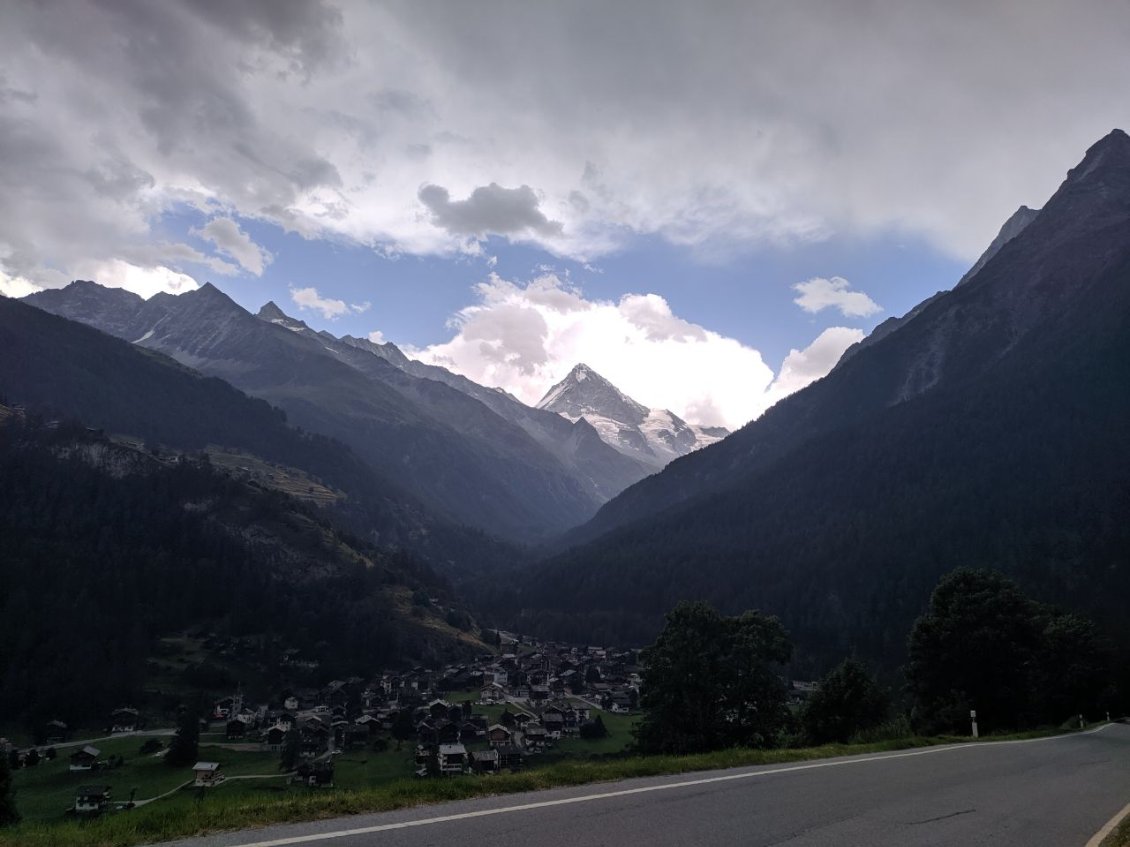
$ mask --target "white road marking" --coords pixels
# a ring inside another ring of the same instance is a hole
[[[1061,735],[1029,739],[995,742],[973,742],[919,749],[911,751],[855,758],[847,758],[711,777],[683,781],[524,804],[351,829],[289,837],[236,845],[231,847],[280,847],[436,824],[454,821],[592,801],[753,778],[820,768],[837,767],[975,748],[986,749],[991,746],[1048,742],[1076,736]],[[1105,730],[1111,724],[1105,724],[1100,727],[1077,734],[1091,734]]]
[[[1118,812],[1086,843],[1085,847],[1098,847],[1103,841],[1125,817],[1130,816],[1130,802]]]

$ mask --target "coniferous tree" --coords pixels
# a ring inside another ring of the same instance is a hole
[[[19,822],[20,816],[15,805],[15,791],[13,785],[12,775],[7,756],[0,756],[0,826],[8,826]]]
[[[580,728],[579,732],[581,739],[594,740],[603,738],[608,736],[608,731],[600,715],[597,715],[593,720],[583,723]]]
[[[199,743],[199,718],[196,709],[192,707],[185,707],[180,712],[177,731],[170,743],[164,761],[171,766],[182,767],[193,763],[197,760]]]
[[[301,749],[299,731],[293,724],[285,735],[281,751],[279,769],[284,772],[290,772],[295,770],[299,762]]]

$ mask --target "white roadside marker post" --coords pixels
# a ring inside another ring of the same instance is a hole
[[[972,735],[973,739],[978,739],[979,735],[978,731],[977,716],[976,710],[970,710],[970,716],[972,727]]]

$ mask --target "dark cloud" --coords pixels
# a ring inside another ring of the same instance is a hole
[[[297,70],[308,73],[325,63],[346,58],[340,35],[342,15],[339,9],[319,0],[204,0],[183,0],[184,5],[225,34],[249,42],[259,42],[274,52],[287,56]]]
[[[492,183],[474,189],[466,200],[452,201],[448,190],[438,185],[426,185],[419,190],[418,197],[430,211],[435,224],[453,234],[480,237],[493,233],[505,235],[529,232],[548,237],[561,234],[563,227],[561,222],[551,220],[540,210],[538,197],[530,186],[524,184],[511,190]]]
[[[557,3],[268,0],[182,0],[70,0],[64,3],[0,2],[0,269],[48,283],[82,260],[144,255],[140,242],[158,239],[160,217],[179,204],[277,223],[302,235],[347,237],[392,253],[450,254],[489,232],[542,243],[556,253],[586,260],[617,250],[638,234],[655,235],[703,254],[827,236],[920,235],[951,255],[975,257],[1018,204],[1040,205],[1089,143],[1130,119],[1124,80],[1130,77],[1130,13],[1101,0],[935,3],[755,4],[718,0],[705,15],[694,5],[638,0]]]

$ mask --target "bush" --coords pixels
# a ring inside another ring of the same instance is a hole
[[[888,715],[888,698],[878,686],[864,665],[853,659],[847,659],[824,677],[803,710],[802,721],[805,731],[812,743],[819,745],[830,742],[847,742],[853,735],[883,723]]]
[[[139,748],[138,754],[143,756],[147,755],[151,755],[163,749],[163,744],[159,738],[149,738]]]

